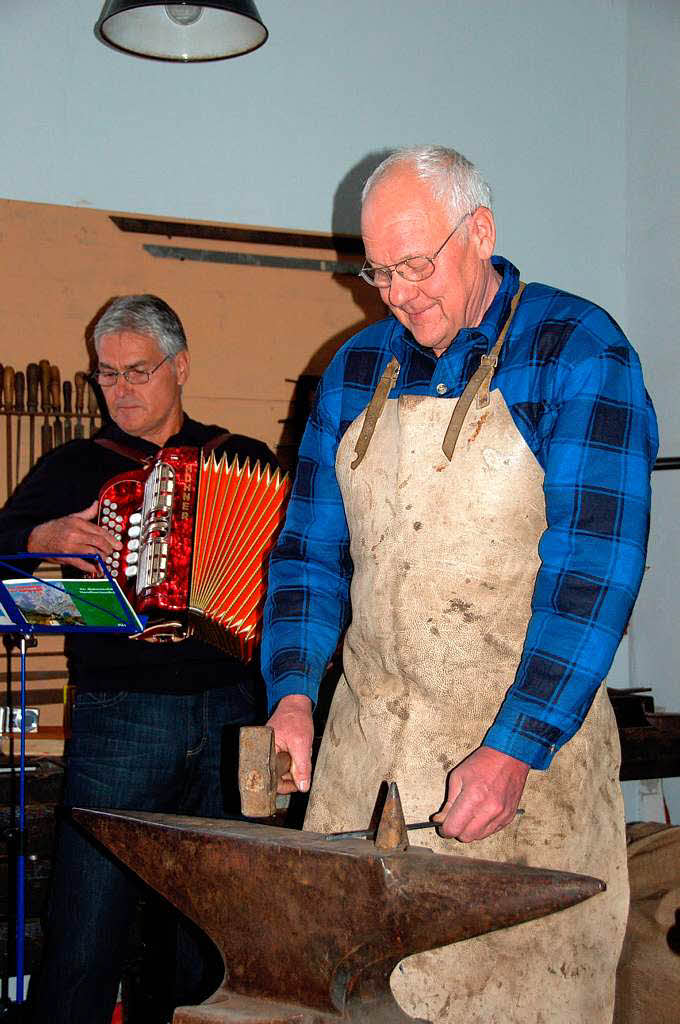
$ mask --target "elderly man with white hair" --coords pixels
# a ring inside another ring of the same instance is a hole
[[[329,658],[344,631],[343,676],[336,690],[316,768],[305,827],[324,832],[367,827],[381,780],[397,781],[407,822],[433,815],[440,833],[425,841],[438,851],[581,872],[606,879],[607,893],[559,914],[408,959],[393,973],[392,988],[407,1013],[433,1021],[604,1024],[612,1018],[614,977],[627,917],[627,872],[617,730],[603,683],[628,619],[642,578],[649,522],[650,474],[659,442],[637,355],[611,316],[590,302],[541,283],[521,284],[518,269],[494,252],[495,228],[488,187],[466,157],[439,146],[396,151],[376,169],[363,190],[362,229],[367,258],[361,276],[379,291],[391,315],[356,335],[338,352],[322,380],[304,438],[287,519],[271,561],[263,660],[277,745],[292,755],[291,787],[306,791],[311,781],[312,708]]]

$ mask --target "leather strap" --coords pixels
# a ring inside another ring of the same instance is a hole
[[[457,402],[443,440],[442,450],[448,460],[451,461],[465,418],[474,399],[477,395],[477,407],[483,407],[489,404],[489,388],[497,364],[500,351],[519,303],[525,284],[521,282],[512,301],[509,313],[504,326],[491,352],[481,357],[480,365],[468,382]]]
[[[206,443],[202,445],[202,449],[203,453],[208,454],[213,451],[228,439],[231,433],[231,432],[227,430],[217,435]]]
[[[122,456],[138,463],[144,466],[150,465],[155,458],[155,455],[149,455],[145,456],[131,447],[106,438],[97,438],[93,441],[102,447],[112,451]]]
[[[377,424],[379,418],[383,410],[390,391],[396,382],[400,371],[400,364],[394,356],[388,364],[382,375],[375,391],[367,408],[363,425],[355,446],[356,457],[350,465],[351,470],[356,469],[364,458]]]
[[[95,443],[122,456],[138,463],[144,466],[149,466],[157,459],[157,453],[150,455],[143,455],[131,447],[106,438],[95,438]],[[226,441],[230,435],[229,431],[221,432],[201,446],[201,450],[206,454],[209,454]]]

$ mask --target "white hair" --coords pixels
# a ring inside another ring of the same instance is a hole
[[[361,200],[364,205],[374,188],[398,168],[412,168],[418,178],[430,185],[435,200],[446,205],[452,221],[462,215],[474,212],[480,206],[491,208],[492,198],[490,187],[473,164],[457,151],[440,146],[424,145],[399,149],[390,154],[373,172],[364,185]]]

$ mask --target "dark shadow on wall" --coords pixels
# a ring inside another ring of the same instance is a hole
[[[322,342],[305,367],[303,373],[294,381],[295,387],[284,429],[282,440],[288,443],[279,450],[281,458],[288,456],[288,468],[294,473],[298,447],[312,407],[317,386],[321,376],[342,344],[362,329],[384,318],[387,312],[377,289],[370,286],[356,275],[333,274],[336,285],[348,290],[359,313],[358,318],[331,337]],[[338,184],[333,201],[332,226],[339,258],[357,262],[356,251],[346,255],[342,250],[343,238],[360,235],[361,193],[366,180],[391,151],[383,150],[370,153],[351,168]],[[321,683],[314,719],[313,763],[315,763],[335,689],[342,672],[342,648],[339,644]],[[302,827],[309,794],[294,794],[286,820],[287,827],[298,828]],[[358,262],[364,262],[362,253]]]
[[[341,345],[362,329],[384,318],[387,312],[378,292],[355,274],[333,274],[333,280],[340,287],[348,291],[359,313],[358,318],[321,343],[297,379],[287,381],[295,385],[286,418],[281,421],[283,428],[277,451],[282,463],[289,471],[294,472],[299,445],[304,431],[319,380]],[[332,231],[339,260],[360,264],[363,260],[363,250],[358,252],[354,241],[361,233],[361,192],[366,181],[373,171],[392,151],[387,149],[369,153],[354,165],[339,182],[333,198]]]

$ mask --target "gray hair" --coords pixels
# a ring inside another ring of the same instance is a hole
[[[463,214],[471,213],[480,206],[491,208],[492,198],[490,187],[473,164],[461,154],[454,150],[440,146],[425,145],[399,149],[390,154],[373,172],[364,185],[361,200],[363,205],[374,188],[394,170],[401,167],[411,167],[418,178],[430,185],[434,199],[446,205],[452,220]]]
[[[188,346],[183,326],[179,317],[165,301],[151,294],[121,296],[113,299],[94,327],[94,343],[97,353],[102,338],[107,335],[123,332],[131,332],[148,337],[156,342],[161,353],[165,356],[176,356],[179,352],[187,350]]]

